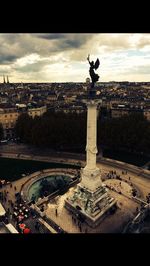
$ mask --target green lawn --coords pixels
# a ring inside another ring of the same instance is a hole
[[[77,166],[54,163],[41,162],[29,160],[10,159],[4,158],[0,158],[0,179],[4,179],[8,181],[13,181],[21,178],[22,176],[22,174],[30,174],[37,171],[44,169],[51,168],[80,168]]]

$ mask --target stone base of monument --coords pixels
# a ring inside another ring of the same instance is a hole
[[[69,211],[72,215],[79,219],[82,222],[86,222],[90,227],[94,228],[99,225],[99,224],[111,211],[116,205],[116,200],[109,195],[107,189],[103,183],[100,187],[99,187],[93,192],[82,186],[81,182],[80,184],[77,185],[77,189],[73,192],[73,195],[65,200],[65,206]]]

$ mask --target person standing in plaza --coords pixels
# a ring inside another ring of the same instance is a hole
[[[58,212],[56,207],[55,213],[56,217],[58,216]]]

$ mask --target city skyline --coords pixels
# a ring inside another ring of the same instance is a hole
[[[88,53],[91,55],[91,60],[96,60],[97,56],[100,60],[100,66],[97,72],[100,76],[100,82],[118,81],[149,82],[150,64],[150,34],[99,34],[86,34],[78,33],[74,34],[64,33],[55,33],[48,34],[44,33],[34,34],[14,34],[0,34],[0,43],[1,47],[0,52],[0,70],[1,82],[3,82],[3,75],[7,76],[8,74],[10,82],[70,82],[85,82],[86,77],[89,77],[87,58]]]

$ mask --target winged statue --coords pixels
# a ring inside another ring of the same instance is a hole
[[[94,72],[94,70],[97,70],[100,64],[100,62],[98,58],[97,59],[94,64],[94,61],[90,61],[90,55],[88,55],[87,59],[90,65],[90,69],[89,70],[90,76],[92,81],[91,88],[94,88],[94,84],[99,80],[99,75]]]

